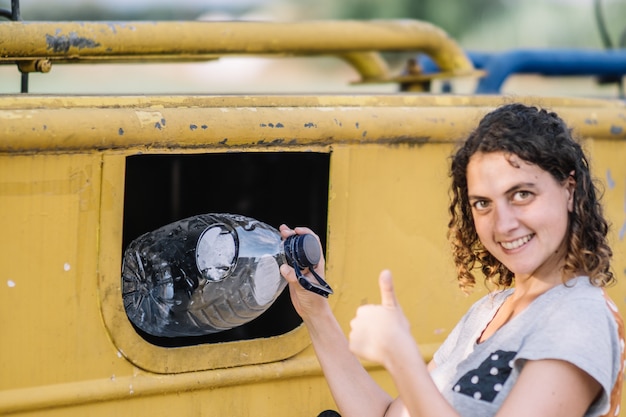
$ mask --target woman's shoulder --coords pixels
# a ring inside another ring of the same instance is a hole
[[[548,326],[550,322],[557,322],[562,319],[568,322],[568,326],[573,325],[572,320],[582,326],[597,326],[601,322],[610,322],[609,328],[618,323],[615,319],[620,316],[617,308],[603,288],[592,284],[590,279],[586,276],[578,276],[550,290],[537,299],[532,305],[535,313],[542,311],[542,326]]]
[[[584,300],[593,304],[604,305],[608,298],[605,291],[602,287],[597,286],[592,283],[589,277],[585,276],[578,276],[569,280],[547,292],[545,298],[557,298],[562,299],[564,303],[570,300],[573,302],[584,302]]]

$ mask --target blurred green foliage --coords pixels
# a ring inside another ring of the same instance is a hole
[[[39,3],[32,5],[26,1],[22,0],[22,16],[23,20],[56,21],[127,21],[140,20],[144,21],[163,20],[192,20],[197,18],[199,13],[198,8],[184,7],[171,7],[125,8],[123,9],[108,7],[104,4],[98,4],[91,2],[70,7],[51,3]]]
[[[430,22],[446,30],[452,37],[459,37],[476,23],[501,14],[507,9],[501,0],[383,0],[303,0],[309,4],[309,10],[314,10],[319,17],[328,18],[333,17],[351,19],[383,19],[387,18],[400,19],[416,19]]]

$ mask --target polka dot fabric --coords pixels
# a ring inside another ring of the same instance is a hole
[[[511,373],[513,366],[512,362],[517,352],[508,352],[499,350],[492,353],[482,362],[478,368],[468,372],[460,378],[454,386],[454,391],[470,396],[477,400],[492,402],[501,390],[504,384]]]

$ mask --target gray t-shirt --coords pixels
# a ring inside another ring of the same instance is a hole
[[[506,298],[515,290],[509,289],[487,295],[474,304],[456,326],[434,356],[436,366],[431,375],[442,394],[463,417],[487,417],[495,415],[515,383],[526,360],[556,359],[568,361],[586,372],[599,382],[603,392],[587,411],[585,417],[600,416],[608,410],[611,390],[619,375],[623,342],[619,337],[617,324],[601,288],[592,286],[587,277],[579,277],[551,289],[537,298],[524,310],[482,343],[477,343],[478,338]]]

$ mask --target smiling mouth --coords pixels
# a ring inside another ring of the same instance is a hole
[[[531,240],[534,235],[535,234],[531,234],[512,241],[506,242],[500,242],[501,246],[505,249],[510,250],[516,249],[522,246],[526,243]]]

